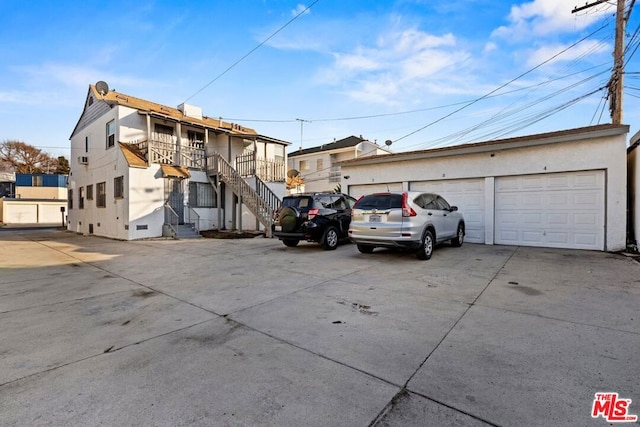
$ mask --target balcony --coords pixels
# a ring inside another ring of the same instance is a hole
[[[255,176],[266,182],[284,182],[286,178],[286,166],[283,160],[281,161],[256,157],[255,152],[249,152],[236,157],[236,171],[244,178]]]
[[[183,140],[181,145],[179,145],[176,138],[172,136],[153,132],[151,136],[151,140],[133,143],[145,157],[149,163],[176,165],[190,168],[201,169],[204,167],[206,155],[203,141],[197,141]]]

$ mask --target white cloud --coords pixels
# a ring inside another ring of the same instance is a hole
[[[72,88],[87,88],[89,83],[94,83],[100,80],[107,81],[110,85],[119,84],[126,86],[138,86],[148,84],[147,80],[130,76],[118,75],[99,69],[85,66],[79,66],[71,64],[55,63],[48,63],[36,66],[20,67],[19,70],[28,78],[30,86],[56,86],[61,85]]]
[[[576,0],[536,0],[512,6],[508,19],[510,24],[498,28],[494,31],[493,36],[518,40],[529,38],[533,35],[538,36],[546,36],[558,33],[575,32],[581,30],[602,17],[602,11],[610,9],[610,5],[606,5],[592,13],[575,14],[571,12],[577,4]]]
[[[311,9],[305,10],[308,7],[303,4],[298,4],[296,7],[296,8],[291,11],[291,15],[294,17],[304,12],[304,14],[309,14],[311,13]]]
[[[543,63],[556,55],[559,55],[549,63],[557,63],[563,61],[571,61],[582,57],[610,51],[612,47],[597,41],[586,41],[560,54],[563,50],[567,49],[568,45],[556,44],[543,46],[528,53],[527,62],[527,67],[532,67]]]
[[[457,67],[470,59],[470,54],[456,47],[456,38],[451,34],[438,36],[412,28],[406,30],[390,32],[380,36],[373,47],[357,47],[350,52],[334,54],[334,62],[331,67],[322,71],[318,76],[321,83],[346,87],[343,91],[351,97],[359,100],[378,103],[393,104],[399,99],[415,96],[418,89],[423,91],[431,85],[438,86],[437,82],[447,78],[450,74],[459,72]]]

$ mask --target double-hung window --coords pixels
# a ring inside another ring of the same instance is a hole
[[[115,144],[115,120],[112,120],[106,124],[106,148],[110,148],[114,146]]]
[[[106,182],[96,183],[96,194],[97,198],[96,205],[98,207],[106,207]]]
[[[114,198],[118,199],[119,198],[123,198],[124,196],[124,185],[123,176],[119,176],[119,177],[114,178]]]

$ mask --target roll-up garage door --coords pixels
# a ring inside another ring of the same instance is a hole
[[[485,243],[485,212],[484,179],[459,179],[457,180],[421,181],[411,182],[409,186],[410,190],[415,191],[432,192],[440,195],[448,201],[450,205],[457,206],[462,213],[465,219],[466,233],[465,240],[474,243]]]
[[[495,243],[500,244],[583,249],[604,250],[605,188],[604,171],[587,171],[506,177],[495,178]]]
[[[363,195],[384,192],[397,192],[402,191],[402,183],[397,182],[395,183],[380,183],[372,184],[354,185],[350,185],[348,190],[350,195],[356,199]]]

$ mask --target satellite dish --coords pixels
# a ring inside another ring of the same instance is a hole
[[[290,178],[294,178],[298,176],[299,175],[299,171],[295,169],[290,169],[289,171],[288,169],[287,176]]]
[[[104,95],[108,93],[109,89],[108,85],[106,82],[102,81],[98,81],[95,86],[98,93],[99,93],[104,96]]]
[[[388,139],[388,140],[385,141],[385,143],[388,147],[389,146],[392,144],[392,141]]]

